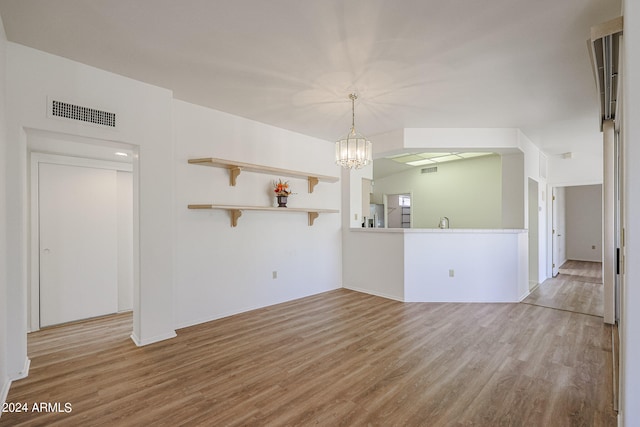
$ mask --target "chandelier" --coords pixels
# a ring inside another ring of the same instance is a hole
[[[355,127],[355,102],[357,95],[353,93],[348,96],[352,102],[352,126],[350,131],[347,135],[336,142],[335,146],[336,160],[336,164],[349,169],[359,169],[371,163],[372,159],[372,143],[362,135],[356,132]]]

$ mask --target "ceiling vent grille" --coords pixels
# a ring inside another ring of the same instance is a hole
[[[91,108],[80,106],[59,101],[53,100],[51,105],[52,109],[51,112],[54,117],[59,117],[91,123],[114,128],[116,127],[116,114]]]
[[[421,169],[421,173],[423,174],[430,173],[436,173],[438,170],[437,166],[432,166],[434,167],[429,167]]]

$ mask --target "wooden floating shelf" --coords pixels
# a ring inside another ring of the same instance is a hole
[[[328,176],[272,167],[246,163],[213,158],[197,158],[188,160],[189,163],[199,165],[228,169],[230,177],[230,185],[235,186],[238,177],[243,170],[248,171],[267,174],[281,175],[289,177],[307,179],[308,183],[308,192],[312,193],[315,186],[320,182],[328,182],[333,183],[338,181],[339,177]]]
[[[312,226],[315,220],[319,215],[321,213],[339,213],[339,211],[334,209],[297,208],[264,207],[256,206],[217,205],[211,204],[192,204],[188,205],[188,209],[211,209],[228,210],[231,215],[231,226],[236,228],[238,220],[244,210],[263,211],[292,212],[304,212],[308,214],[308,225]]]

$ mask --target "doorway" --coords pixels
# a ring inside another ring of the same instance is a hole
[[[552,192],[552,234],[553,256],[552,263],[553,277],[557,276],[559,270],[566,261],[570,260],[575,261],[598,262],[603,263],[603,188],[602,184],[592,184],[588,185],[576,185],[561,187],[553,187]]]
[[[71,145],[83,146],[82,153],[105,151],[114,157],[114,152],[127,152],[123,148],[102,147],[66,141],[66,150],[60,149],[58,136],[38,134],[29,135],[31,220],[30,257],[30,284],[28,290],[28,331],[34,331],[43,327],[110,314],[134,310],[133,301],[134,272],[133,231],[133,165],[130,160],[114,161],[39,152],[45,145],[49,150],[69,153]]]
[[[410,193],[400,193],[398,194],[385,194],[384,198],[387,214],[386,216],[387,228],[412,228],[411,201],[412,198]]]
[[[605,307],[603,279],[603,234],[603,188],[602,184],[590,184],[588,185],[575,185],[552,188],[551,226],[552,252],[552,278],[542,283],[534,295],[525,302],[593,315],[602,316],[606,313]]]

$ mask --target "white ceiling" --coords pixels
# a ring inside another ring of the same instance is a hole
[[[600,150],[597,98],[586,46],[590,27],[620,15],[620,0],[269,0],[0,0],[0,10],[8,40],[173,90],[176,98],[331,141],[349,131],[351,117],[349,92],[357,91],[356,128],[375,142],[373,135],[406,127],[519,127],[548,154]]]

